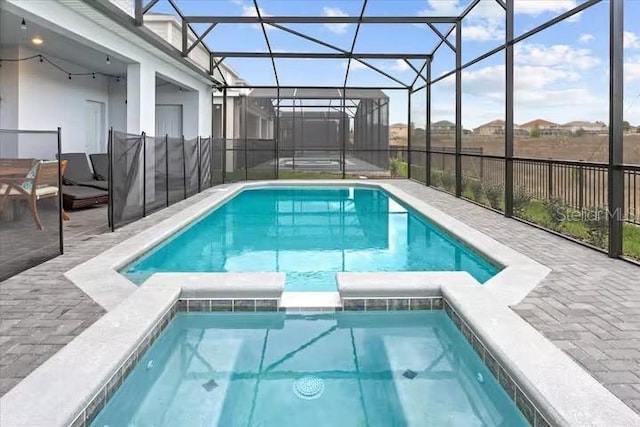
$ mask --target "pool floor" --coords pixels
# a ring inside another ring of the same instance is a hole
[[[179,313],[143,357],[118,391],[93,421],[91,426],[283,426],[524,426],[528,424],[484,364],[444,312],[339,313],[329,314],[240,313]]]

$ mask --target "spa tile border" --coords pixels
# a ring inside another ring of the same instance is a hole
[[[423,310],[443,310],[443,297],[437,297],[415,298],[342,298],[342,311],[370,311]]]
[[[550,427],[551,425],[528,396],[524,392],[498,360],[487,348],[473,330],[446,300],[444,300],[444,311],[463,335],[494,376],[503,389],[524,416],[533,427]]]
[[[270,312],[279,311],[278,299],[226,299],[204,298],[181,298],[177,304],[177,310],[181,312]]]
[[[79,413],[68,427],[88,427],[94,419],[124,382],[128,376],[135,367],[140,359],[157,339],[171,321],[178,311],[178,302],[176,302],[164,313],[151,329],[139,342],[127,358],[109,378],[103,386],[85,406],[83,410]]]

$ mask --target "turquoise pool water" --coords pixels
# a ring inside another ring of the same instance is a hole
[[[92,427],[117,426],[264,426],[332,426],[362,427],[367,426],[527,426],[527,422],[453,323],[443,311],[426,312],[342,313],[318,315],[271,313],[179,313],[138,363],[129,376],[92,423]]]
[[[156,272],[285,272],[287,291],[319,291],[336,289],[335,272],[410,271],[466,271],[483,283],[497,273],[498,269],[482,257],[426,219],[399,203],[382,190],[362,187],[298,187],[294,188],[266,188],[245,190],[123,270],[124,274],[138,285]]]

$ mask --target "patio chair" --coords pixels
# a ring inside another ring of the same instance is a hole
[[[108,182],[96,179],[95,175],[91,170],[87,157],[85,153],[64,153],[60,155],[60,159],[68,161],[67,169],[63,178],[63,183],[66,185],[85,186],[108,191]]]
[[[0,214],[3,211],[6,204],[9,199],[21,199],[26,200],[35,222],[39,229],[44,229],[38,211],[37,202],[42,199],[56,197],[58,196],[59,189],[58,174],[58,161],[40,161],[33,166],[24,177],[0,178]],[[67,165],[63,160],[62,169]],[[63,217],[68,218],[63,210]]]
[[[109,154],[105,153],[100,153],[98,154],[93,154],[89,155],[90,161],[93,168],[95,179],[102,181],[107,181],[109,172]]]
[[[91,187],[76,185],[63,185],[62,188],[64,209],[68,210],[72,210],[90,207],[99,204],[105,204],[109,202],[109,193],[106,191]]]

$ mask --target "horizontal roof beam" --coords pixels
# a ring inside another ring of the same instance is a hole
[[[433,16],[400,16],[396,17],[382,16],[376,16],[362,17],[361,22],[359,16],[266,16],[260,17],[256,16],[185,16],[184,19],[189,23],[199,23],[240,24],[280,23],[297,24],[356,24],[360,22],[363,24],[400,24],[413,23],[417,24],[432,23],[455,23],[458,17]]]
[[[215,54],[218,57],[235,58],[272,58],[305,59],[347,59],[351,58],[358,59],[421,59],[423,60],[431,58],[431,54],[409,54],[395,53],[391,54],[385,53],[357,53],[351,54],[348,52],[309,53],[299,52],[225,52],[216,51]]]

